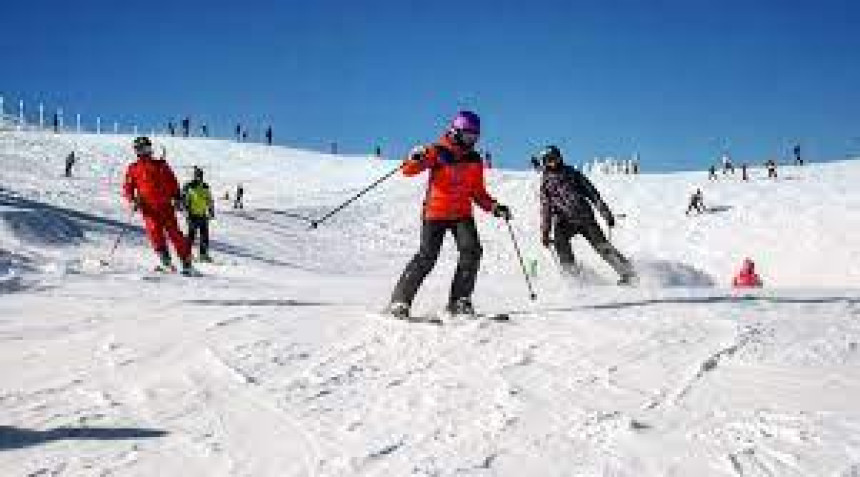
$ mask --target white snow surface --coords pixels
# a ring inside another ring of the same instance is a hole
[[[639,287],[617,288],[613,273],[580,238],[573,244],[589,279],[562,279],[550,253],[539,245],[535,173],[490,170],[487,189],[514,212],[513,226],[539,297],[532,303],[505,223],[476,211],[484,252],[474,301],[480,312],[510,312],[511,322],[450,321],[443,326],[397,322],[378,315],[403,267],[417,248],[420,204],[427,178],[392,178],[312,231],[300,216],[317,218],[396,166],[396,162],[364,157],[344,157],[218,140],[158,138],[180,178],[187,181],[192,164],[202,166],[217,197],[244,183],[246,208],[238,212],[219,197],[213,231],[215,265],[199,264],[203,277],[157,276],[147,271],[157,262],[143,235],[139,217],[130,218],[118,195],[123,172],[131,158],[129,137],[0,131],[0,456],[0,476],[644,476],[859,476],[860,466],[860,162],[843,162],[782,168],[775,182],[756,169],[747,184],[734,177],[707,183],[706,173],[595,177],[595,183],[620,218],[611,238],[635,263],[642,279]],[[415,314],[436,315],[444,306],[457,255],[449,236],[437,266],[417,296]],[[744,256],[755,259],[766,288],[737,293],[727,286]],[[690,192],[701,185],[711,214],[684,216]],[[64,158],[73,147],[81,155],[74,178],[62,177]],[[108,252],[120,231],[126,230],[113,257]]]

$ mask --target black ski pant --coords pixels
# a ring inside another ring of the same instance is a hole
[[[209,241],[209,218],[205,216],[200,216],[188,215],[187,219],[188,231],[188,239],[189,247],[192,247],[199,231],[199,253],[201,256],[208,255]]]
[[[446,233],[450,230],[453,234],[459,254],[458,263],[449,294],[449,304],[460,298],[470,298],[473,292],[482,253],[482,248],[473,217],[459,220],[423,220],[419,250],[405,268],[392,294],[391,303],[400,302],[410,305],[423,281],[435,265]]]
[[[626,276],[633,273],[632,266],[628,260],[608,241],[600,226],[592,220],[587,222],[573,223],[561,221],[555,225],[554,246],[561,266],[564,273],[576,275],[579,271],[571,246],[571,239],[581,233],[597,253],[621,276]]]

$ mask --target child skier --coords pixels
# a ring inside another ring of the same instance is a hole
[[[435,265],[446,234],[450,230],[454,236],[459,254],[458,264],[452,283],[446,310],[453,315],[474,317],[475,313],[471,299],[477,276],[482,250],[473,214],[472,202],[497,217],[510,220],[509,208],[500,204],[489,195],[485,188],[482,158],[474,149],[481,133],[479,116],[470,111],[461,111],[455,116],[446,132],[436,143],[424,146],[416,146],[402,165],[402,173],[409,178],[429,169],[429,182],[422,213],[422,224],[419,250],[405,268],[393,291],[387,312],[397,318],[408,319],[413,300],[423,281]]]
[[[755,271],[755,263],[749,258],[747,258],[743,261],[741,269],[733,279],[732,284],[734,288],[759,288],[763,286],[762,280]]]
[[[148,137],[139,137],[134,140],[134,148],[137,158],[126,170],[123,192],[133,211],[140,211],[144,221],[147,235],[155,252],[159,256],[161,264],[155,269],[159,271],[175,271],[167,245],[166,233],[173,245],[181,261],[183,275],[193,274],[190,257],[190,247],[178,227],[175,209],[179,199],[179,186],[176,177],[164,158],[154,159],[152,143]]]
[[[555,146],[548,146],[539,153],[538,158],[543,166],[540,189],[541,241],[544,246],[548,247],[553,244],[563,271],[576,276],[578,272],[570,241],[575,235],[582,234],[595,250],[620,275],[619,284],[629,284],[635,279],[635,274],[629,261],[609,242],[595,219],[592,206],[596,207],[610,228],[614,227],[614,216],[593,185],[583,174],[572,167],[565,165],[559,148]],[[549,238],[554,229],[554,239]]]
[[[184,206],[188,228],[188,239],[189,247],[193,247],[198,230],[200,235],[199,250],[199,261],[204,262],[211,262],[212,260],[208,253],[209,241],[209,221],[214,218],[214,204],[209,186],[203,179],[203,170],[195,166],[193,174],[193,180],[185,184],[182,189],[182,202]]]

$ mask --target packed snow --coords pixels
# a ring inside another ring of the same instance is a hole
[[[182,181],[189,180],[192,166],[201,166],[219,201],[212,228],[214,264],[198,264],[202,277],[152,274],[156,259],[144,238],[139,217],[132,217],[118,196],[124,169],[131,159],[131,137],[0,130],[0,475],[7,476],[198,476],[572,476],[760,476],[860,476],[860,162],[781,167],[777,181],[755,168],[749,183],[728,175],[709,183],[706,172],[622,176],[596,175],[593,180],[619,218],[611,240],[635,262],[641,283],[629,289],[616,286],[612,270],[579,238],[573,246],[587,273],[580,279],[561,278],[551,253],[538,242],[537,175],[531,171],[488,171],[488,190],[514,212],[512,225],[539,298],[531,301],[507,226],[484,212],[476,212],[485,252],[474,300],[479,312],[510,314],[511,322],[450,321],[441,326],[393,321],[379,315],[400,272],[416,249],[425,179],[395,176],[313,230],[308,224],[397,166],[396,160],[339,156],[211,139],[156,138]],[[450,238],[414,306],[416,314],[437,315],[444,306],[457,255]],[[760,291],[731,291],[731,278],[745,257],[753,257],[766,286]],[[708,214],[684,216],[688,196],[702,186]],[[80,158],[72,178],[63,177],[64,158],[74,148]],[[245,209],[233,210],[231,200],[237,183],[245,186]]]

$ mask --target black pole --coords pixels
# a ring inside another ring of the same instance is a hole
[[[318,220],[312,220],[310,228],[315,229],[320,224],[329,218],[334,215],[354,201],[392,176],[401,169],[401,165],[399,163],[398,166],[384,175],[352,197],[334,209]]]
[[[528,288],[531,300],[535,300],[537,296],[532,287],[530,279],[525,266],[523,258],[511,225],[509,220],[507,219],[505,220],[519,261]]]

